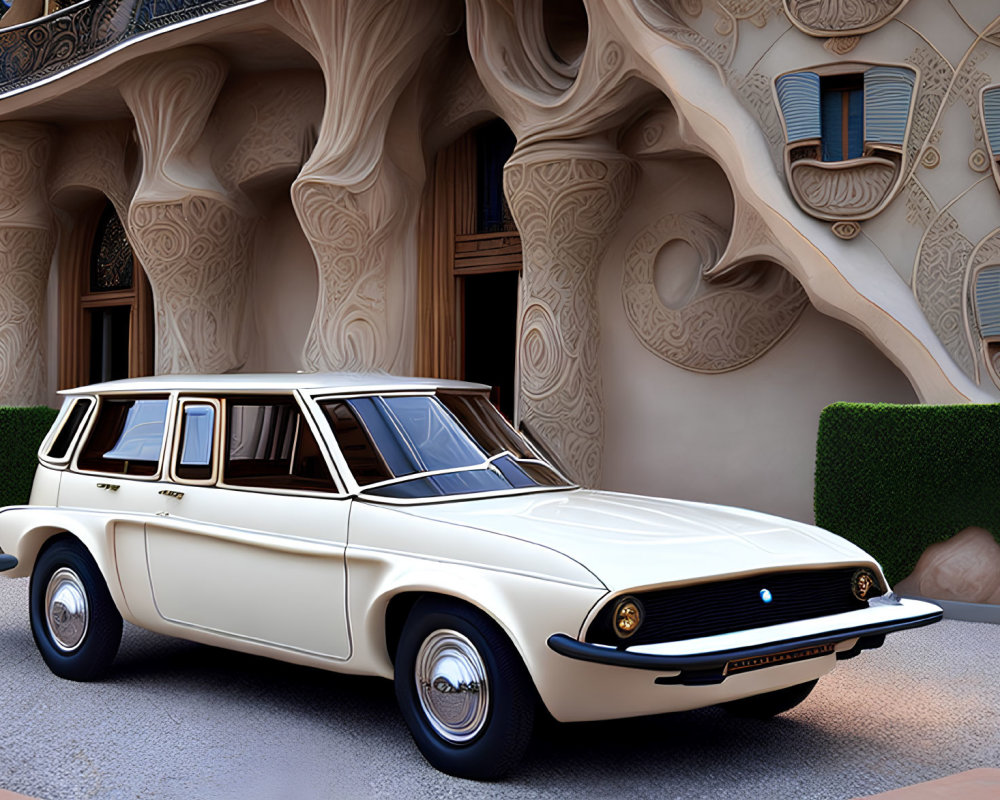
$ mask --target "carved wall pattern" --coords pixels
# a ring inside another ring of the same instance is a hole
[[[971,129],[977,145],[984,146],[984,140],[981,122],[979,100],[980,90],[992,82],[991,77],[977,67],[989,54],[989,48],[985,45],[976,48],[967,56],[955,77],[950,99],[958,97],[964,101],[969,110],[971,125]]]
[[[954,71],[950,64],[934,50],[922,47],[917,49],[904,61],[917,69],[920,78],[911,116],[910,129],[906,144],[907,156],[906,176],[910,174],[917,168],[916,155],[926,142],[933,141],[932,129],[949,91]]]
[[[129,219],[131,237],[154,291],[157,335],[156,373],[226,372],[240,369],[246,358],[243,330],[245,318],[252,223],[226,202],[205,196],[193,195],[178,203],[132,203]]]
[[[702,284],[700,292],[682,308],[670,309],[661,302],[654,284],[654,269],[657,253],[672,240],[686,241],[700,255],[703,278],[717,262],[726,244],[727,232],[700,214],[668,214],[635,236],[626,253],[622,292],[626,315],[637,338],[650,351],[667,362],[692,371],[714,373],[737,369],[760,357],[788,332],[809,302],[804,290],[791,274],[773,263],[766,267],[759,263],[729,270],[725,279]]]
[[[811,213],[824,219],[850,219],[855,220],[869,216],[877,210],[887,197],[895,182],[897,175],[897,164],[881,159],[871,159],[869,164],[854,164],[848,169],[833,169],[826,167],[814,166],[808,162],[798,161],[791,165],[790,176],[793,193],[800,204],[807,207]]]
[[[119,218],[126,219],[131,192],[126,169],[126,150],[132,123],[123,121],[119,123],[104,122],[80,124],[74,128],[69,136],[63,138],[55,154],[49,180],[49,194],[56,198],[62,191],[77,188],[90,188],[101,192],[113,203]]]
[[[319,296],[303,352],[304,366],[319,369],[383,369],[410,363],[403,359],[402,298],[389,298],[390,274],[402,278],[401,250],[417,209],[420,187],[389,159],[384,149],[394,106],[427,52],[446,38],[451,17],[445,2],[408,3],[402,6],[392,0],[352,0],[335,3],[283,0],[275,5],[302,45],[311,52],[322,68],[326,83],[326,103],[316,146],[292,186],[292,203],[316,257],[319,273]]]
[[[524,263],[518,355],[521,378],[519,401],[520,419],[549,446],[574,479],[584,485],[595,486],[601,478],[604,425],[603,397],[598,359],[599,331],[597,300],[597,272],[606,245],[630,199],[636,178],[636,168],[630,160],[619,156],[583,156],[567,158],[560,152],[547,161],[515,156],[505,167],[504,187],[523,242]]]
[[[1,123],[0,128],[0,405],[37,405],[45,402],[44,299],[54,243],[51,214],[45,193],[45,183],[52,142],[52,132],[46,126],[30,123]]]
[[[46,396],[46,374],[43,341],[43,313],[48,273],[54,242],[53,232],[43,229],[0,225],[0,401],[3,405],[22,406],[44,404]]]
[[[245,322],[252,221],[245,198],[227,193],[211,166],[210,145],[202,134],[226,74],[225,63],[212,51],[201,48],[173,50],[140,63],[121,87],[122,95],[133,112],[142,152],[143,171],[128,211],[127,224],[130,240],[152,286],[156,317],[156,372],[224,372],[239,369],[246,361]]]
[[[890,21],[907,4],[908,0],[784,0],[785,10],[789,17],[800,29],[815,36],[852,35],[871,32]]]
[[[217,128],[221,128],[214,161],[218,175],[226,185],[243,186],[255,179],[268,174],[293,170],[296,174],[313,151],[325,92],[320,72],[293,71],[273,73],[244,81],[221,97],[216,110]],[[224,134],[235,130],[239,134],[235,141],[229,141]]]
[[[961,232],[961,226],[951,214],[944,212],[937,216],[922,238],[914,271],[914,293],[931,327],[957,363],[967,375],[975,379],[975,368],[969,348],[963,313],[965,302],[963,287],[967,263],[974,246]]]

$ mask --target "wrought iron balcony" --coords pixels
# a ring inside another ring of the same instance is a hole
[[[88,62],[121,45],[171,27],[240,6],[254,4],[260,0],[84,0],[74,5],[36,20],[0,30],[0,97],[54,78],[63,72]]]

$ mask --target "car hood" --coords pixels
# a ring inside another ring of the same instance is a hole
[[[583,565],[613,591],[721,575],[800,566],[873,562],[870,556],[856,546],[820,528],[748,510],[697,503],[589,490],[562,491],[407,507],[406,512],[425,518],[487,531],[528,541],[560,552]]]

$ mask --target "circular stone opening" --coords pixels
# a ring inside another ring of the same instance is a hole
[[[664,244],[655,256],[653,268],[653,281],[658,296],[665,306],[675,310],[684,307],[696,294],[700,280],[701,259],[697,251],[686,240],[674,239]]]
[[[570,66],[576,65],[582,57],[587,45],[589,24],[585,7],[582,0],[545,0],[543,7],[543,20],[545,35],[553,55],[564,64]]]

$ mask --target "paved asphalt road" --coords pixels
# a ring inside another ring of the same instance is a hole
[[[27,579],[0,583],[0,787],[47,800],[98,798],[243,799],[247,800],[345,798],[685,798],[847,798],[884,791],[978,767],[1000,767],[1000,684],[995,669],[1000,648],[1000,626],[947,621],[932,627],[889,637],[886,647],[840,665],[802,706],[768,723],[740,721],[716,708],[639,720],[543,727],[521,771],[505,783],[486,785],[450,778],[428,767],[411,744],[387,681],[336,675],[168,639],[128,626],[113,676],[103,683],[82,684],[59,680],[47,670],[36,650],[27,624]]]

